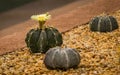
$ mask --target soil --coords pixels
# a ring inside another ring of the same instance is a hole
[[[47,24],[52,25],[57,28],[60,30],[58,31],[64,32],[69,30],[76,26],[84,24],[89,22],[90,19],[95,16],[104,12],[107,13],[109,13],[117,10],[120,9],[120,0],[113,0],[115,1],[111,0],[96,0],[98,1],[90,0],[92,1],[88,0],[83,1],[82,5],[80,0],[77,1],[72,3],[69,3],[68,5],[61,7],[58,8],[54,10],[49,11],[51,12],[49,13],[55,16],[45,24]],[[26,34],[30,29],[36,27],[34,26],[39,24],[38,23],[34,21],[30,20],[28,20],[24,22],[20,22],[19,24],[16,24],[12,26],[12,25],[8,27],[6,25],[6,28],[1,30],[0,33],[1,34],[0,37],[0,53],[1,55],[6,53],[9,52],[17,50],[26,46],[24,41]],[[22,7],[22,9],[27,10],[23,8],[25,8],[29,7],[29,5]],[[12,12],[14,12],[18,13],[17,11],[19,10],[12,10]],[[31,3],[30,5],[31,6],[36,3]],[[30,9],[32,9],[36,8],[33,6],[34,7]],[[39,4],[38,2],[38,6],[39,8]],[[8,11],[7,13],[9,13]],[[8,24],[10,24],[9,22]]]
[[[45,54],[41,54],[41,53],[34,54],[30,53],[30,50],[26,47],[17,50],[4,55],[1,55],[0,58],[0,74],[5,75],[120,75],[120,10],[113,13],[109,13],[117,19],[119,26],[119,28],[111,32],[102,33],[98,32],[92,32],[89,27],[89,24],[86,24],[80,25],[62,34],[63,36],[63,42],[64,40],[62,47],[68,47],[76,49],[76,50],[80,55],[81,61],[77,68],[71,68],[67,70],[66,71],[57,69],[53,70],[47,69],[45,66],[43,61],[45,57]]]

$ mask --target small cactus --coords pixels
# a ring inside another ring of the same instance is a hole
[[[69,68],[73,68],[79,65],[80,61],[80,56],[78,52],[74,49],[70,48],[66,48],[56,47],[54,48],[52,48],[46,52],[46,56],[45,57],[44,62],[47,68],[54,69],[64,69],[65,70]]]
[[[104,15],[100,16],[98,16],[93,18],[90,22],[90,30],[93,31],[105,32],[109,32],[114,30],[118,28],[118,24],[116,19],[112,16]]]
[[[51,17],[50,16],[47,12],[47,14],[37,15],[33,15],[31,18],[35,20],[39,21],[39,27],[36,29],[32,29],[28,32],[26,36],[25,41],[27,45],[27,47],[29,47],[31,52],[34,53],[44,53],[50,48],[57,46],[61,46],[61,45],[63,42],[61,33],[55,28],[51,27],[45,26],[44,25],[46,21],[47,20]]]

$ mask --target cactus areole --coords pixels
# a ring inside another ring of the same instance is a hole
[[[118,28],[118,24],[116,19],[112,16],[104,15],[100,16],[98,16],[93,18],[90,22],[90,30],[92,31],[105,32],[110,32]]]
[[[74,68],[78,66],[80,62],[80,56],[78,52],[74,49],[70,48],[66,48],[57,47],[53,48],[52,48],[46,52],[46,57],[45,55],[44,63],[48,69],[59,69],[66,70],[70,68]]]
[[[51,27],[48,27],[44,25],[46,21],[46,20],[50,18],[50,15],[46,14],[41,14],[43,15],[33,15],[31,18],[35,20],[39,21],[39,27],[35,29],[32,29],[28,32],[26,36],[25,41],[27,45],[27,47],[29,47],[31,52],[34,53],[45,53],[48,49],[56,46],[60,46],[63,42],[62,40],[62,36],[60,32],[55,28]]]

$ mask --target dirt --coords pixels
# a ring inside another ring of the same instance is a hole
[[[90,0],[93,2],[91,2],[87,0],[85,0],[86,2],[83,1],[84,5],[82,3],[81,5],[81,0],[76,1],[78,2],[74,2],[60,8],[54,9],[56,10],[51,10],[50,13],[51,14],[55,16],[45,24],[52,25],[60,30],[60,32],[64,32],[69,30],[76,26],[84,24],[89,22],[90,19],[95,16],[104,12],[107,13],[113,12],[120,9],[120,0],[100,0],[94,1]],[[14,26],[11,26],[2,30],[3,31],[0,31],[1,34],[0,39],[1,43],[0,41],[0,53],[1,55],[6,53],[9,52],[17,50],[26,46],[24,41],[26,34],[29,30],[30,29],[36,27],[34,26],[38,24],[38,23],[34,21],[30,20],[28,20],[24,22],[20,22],[19,24],[15,24]],[[12,11],[16,12],[19,10],[14,10]],[[54,15],[55,13],[59,13],[55,15]],[[72,6],[76,5],[75,6],[75,7]],[[39,8],[39,3],[38,6]],[[80,6],[79,4],[80,2]],[[24,8],[23,6],[22,8]],[[34,7],[33,8],[34,10]]]
[[[17,49],[17,50],[4,55],[1,55],[0,58],[0,74],[3,75],[120,75],[120,28],[116,29],[111,32],[102,33],[98,32],[92,32],[90,29],[89,24],[83,24],[85,25],[80,25],[62,34],[63,38],[63,45],[60,47],[65,47],[74,48],[80,55],[80,62],[78,66],[74,68],[72,68],[65,70],[56,69],[52,70],[47,68],[43,62],[46,55],[47,54],[36,53],[38,54],[30,53],[30,52],[29,48],[26,47],[21,49]],[[117,20],[120,27],[120,10],[110,14],[111,15],[115,17],[116,17]]]

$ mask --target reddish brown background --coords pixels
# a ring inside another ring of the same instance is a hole
[[[58,8],[49,11],[51,15],[54,15],[52,16],[54,17],[45,24],[52,25],[57,28],[62,32],[64,32],[73,28],[74,27],[87,23],[88,23],[91,18],[104,12],[107,13],[113,12],[120,9],[120,0],[82,0],[84,1],[79,0],[74,2],[73,2]],[[30,28],[35,27],[33,26],[37,25],[37,22],[30,20],[28,20],[24,22],[21,22],[12,26],[10,26],[6,28],[1,30],[0,33],[1,34],[0,37],[0,55],[16,50],[17,50],[26,46],[24,41],[26,33],[28,32]],[[27,9],[28,7],[32,5],[32,3],[28,4],[27,6],[23,6],[22,8],[16,10],[16,9],[9,12],[9,11],[6,13],[16,12],[17,14],[17,11],[23,9],[25,10],[25,8]],[[33,9],[35,8],[33,5]],[[27,13],[29,14],[29,10]],[[39,8],[39,3],[38,6]]]

